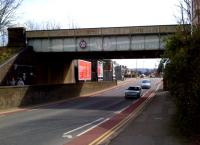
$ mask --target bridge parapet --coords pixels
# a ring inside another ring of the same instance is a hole
[[[119,27],[101,28],[93,28],[75,29],[67,29],[51,30],[47,30],[31,31],[27,31],[26,33],[27,39],[42,38],[48,38],[67,37],[78,37],[87,36],[85,37],[94,36],[109,36],[128,35],[133,35],[152,34],[171,34],[176,32],[177,26],[178,25],[158,25],[156,26],[141,26],[123,27]]]

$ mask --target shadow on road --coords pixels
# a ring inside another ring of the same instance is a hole
[[[123,97],[125,96],[96,96],[94,97],[80,97],[75,99],[69,100],[59,103],[47,105],[40,107],[37,108],[40,109],[77,109],[98,110],[104,110],[113,111],[122,106],[125,106],[132,103],[136,99],[128,99],[128,100]]]

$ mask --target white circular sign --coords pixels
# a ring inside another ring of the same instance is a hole
[[[85,40],[81,40],[79,44],[80,48],[86,48],[87,46],[87,44]]]

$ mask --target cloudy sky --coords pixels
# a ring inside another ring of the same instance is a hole
[[[55,20],[58,23],[64,28],[68,28],[71,23],[78,25],[76,26],[82,28],[89,27],[106,27],[125,26],[148,25],[171,24],[177,23],[175,16],[177,12],[177,5],[179,0],[24,0],[18,12],[20,17],[20,24],[28,20],[39,22],[43,22],[51,20]]]
[[[103,27],[133,26],[148,25],[153,25],[176,24],[177,22],[176,15],[178,14],[178,10],[177,6],[180,0],[24,0],[21,6],[18,11],[19,18],[17,23],[21,25],[27,21],[31,21],[37,23],[41,23],[49,21],[53,21],[59,24],[63,28],[70,28],[74,27],[80,28]],[[154,68],[157,64],[159,60],[137,60],[138,66],[143,67]],[[129,67],[135,67],[136,61],[134,60],[122,60],[117,62],[125,64]]]

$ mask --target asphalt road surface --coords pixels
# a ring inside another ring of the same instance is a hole
[[[56,104],[44,106],[39,108],[15,113],[7,115],[0,116],[0,145],[62,145],[83,134],[92,128],[104,122],[126,107],[134,102],[136,100],[124,100],[124,93],[125,89],[129,86],[138,85],[140,81],[139,79],[135,79],[121,86],[105,92],[96,95],[91,97],[79,97],[75,99],[68,100],[64,102]],[[156,88],[155,84],[161,79],[156,78],[152,79],[152,87]],[[148,90],[143,90],[143,95],[146,91]]]

